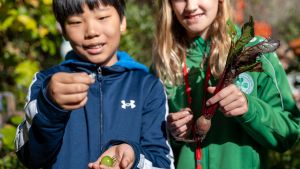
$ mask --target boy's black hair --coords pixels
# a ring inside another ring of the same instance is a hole
[[[107,5],[112,6],[116,9],[121,19],[124,17],[125,13],[125,0],[54,0],[53,3],[53,10],[57,21],[58,21],[64,31],[64,24],[68,16],[84,13],[83,12],[82,6],[85,4],[92,10],[95,8],[99,7],[100,4],[107,6]]]

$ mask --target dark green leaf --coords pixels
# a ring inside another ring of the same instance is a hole
[[[233,58],[238,56],[241,52],[246,44],[248,44],[250,40],[254,37],[254,23],[253,18],[251,15],[250,18],[248,22],[244,24],[242,28],[242,32],[241,36],[234,45],[231,46],[227,60],[228,60],[227,63],[229,64],[234,60],[232,60]]]
[[[253,46],[248,47],[243,50],[239,57],[239,60],[240,64],[244,65],[250,62],[251,62],[255,61],[257,57],[261,54],[266,53],[273,52],[279,47],[280,43],[278,40],[266,39],[265,40]]]

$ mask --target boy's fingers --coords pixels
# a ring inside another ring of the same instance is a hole
[[[65,110],[73,110],[83,107],[86,103],[88,99],[87,97],[85,98],[81,101],[82,102],[71,104],[67,104],[61,105],[61,109],[62,108]]]
[[[89,84],[87,85],[94,83],[95,79],[90,76],[86,73],[67,73],[61,72],[56,74],[52,76],[53,80],[57,81],[61,83],[67,84],[74,83],[80,83]]]
[[[53,86],[50,90],[52,94],[58,93],[60,94],[64,94],[64,95],[80,93],[87,92],[89,88],[89,85],[82,83],[78,83],[64,84],[61,83],[57,84],[54,88]]]
[[[99,165],[95,162],[93,163],[89,163],[88,165],[89,169],[100,169]]]
[[[121,162],[121,168],[125,168],[124,169],[128,168],[129,164],[129,163],[128,159],[124,158]]]
[[[56,103],[57,102],[61,104],[65,104],[68,105],[68,104],[72,105],[74,104],[78,104],[83,101],[83,100],[87,98],[87,92],[82,92],[84,93],[66,94],[68,95],[63,94],[59,95],[56,99]]]
[[[126,152],[124,153],[126,154],[124,154],[121,162],[120,163],[121,169],[130,169],[133,163],[133,159],[128,156]]]
[[[132,167],[134,160],[135,156],[134,158],[134,151],[130,145],[126,144],[121,144],[119,148],[119,156],[121,159],[120,164],[119,164],[121,169],[130,169]]]

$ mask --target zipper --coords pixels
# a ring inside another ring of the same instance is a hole
[[[104,121],[103,123],[103,102],[102,87],[102,82],[103,78],[102,73],[102,69],[103,68],[99,67],[97,69],[97,79],[99,82],[99,91],[100,101],[99,105],[100,115],[100,139],[99,137],[100,143],[100,149],[102,153],[103,151],[103,125]]]

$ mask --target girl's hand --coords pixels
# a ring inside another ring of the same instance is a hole
[[[207,106],[214,105],[212,104],[218,103],[220,107],[220,109],[224,114],[224,115],[229,117],[234,116],[239,116],[245,114],[248,110],[248,105],[246,97],[245,97],[243,92],[241,92],[239,88],[233,84],[231,84],[220,91],[208,100],[206,103]],[[215,87],[208,87],[208,91],[209,93],[213,93],[215,91]]]
[[[97,161],[88,164],[88,168],[91,169],[130,169],[133,165],[135,160],[135,156],[133,148],[129,145],[124,143],[123,144],[117,145],[111,147],[107,150],[99,157]],[[109,167],[104,165],[100,165],[100,163],[101,159],[105,156],[109,156],[115,158],[114,162],[113,167]]]
[[[47,94],[54,103],[65,110],[73,110],[81,107],[85,105],[87,101],[87,96],[89,88],[89,84],[90,85],[95,82],[95,80],[85,73],[66,73],[61,72],[54,74],[51,78],[48,84],[47,90]]]
[[[167,126],[172,136],[176,138],[176,137],[181,138],[186,138],[190,132],[192,127],[192,122],[193,116],[190,108],[185,108],[180,111],[175,113],[170,113],[167,118]]]

